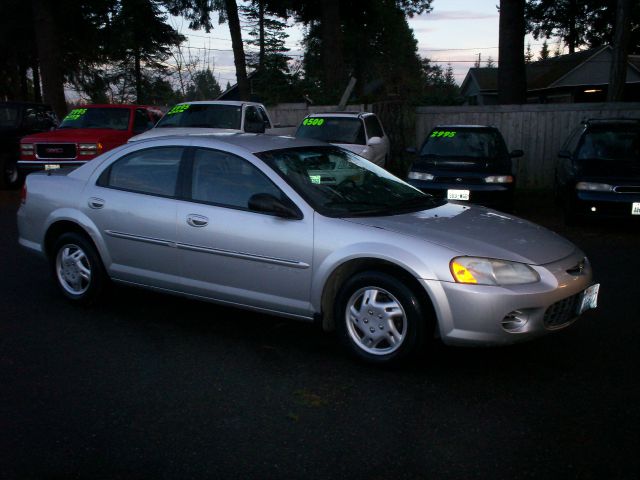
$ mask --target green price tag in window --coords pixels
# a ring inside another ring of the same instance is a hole
[[[312,184],[320,184],[321,182],[321,176],[319,175],[310,175],[309,177]]]
[[[455,131],[450,131],[436,130],[431,133],[430,137],[433,138],[451,138],[455,137],[456,133]]]
[[[171,115],[184,112],[185,111],[190,108],[190,104],[181,104],[175,106],[170,110],[167,113],[167,115]]]
[[[303,120],[303,125],[308,126],[320,126],[324,124],[325,120],[322,118],[307,118]]]
[[[74,109],[63,119],[66,120],[77,120],[87,112],[87,108],[80,108],[78,109]]]

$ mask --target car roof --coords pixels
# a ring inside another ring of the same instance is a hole
[[[588,127],[597,127],[604,126],[602,127],[617,126],[640,126],[640,118],[626,118],[623,117],[619,118],[597,118],[583,119],[582,124]]]
[[[262,104],[258,102],[244,101],[217,100],[204,100],[202,101],[191,101],[181,102],[177,105],[189,104],[194,105],[223,105],[238,106],[249,105],[258,106],[262,106]]]
[[[498,130],[496,126],[488,125],[477,125],[469,124],[471,125],[457,124],[439,124],[432,128],[435,129],[441,129],[445,128],[449,129],[453,128],[460,129],[462,128],[467,129],[494,129]]]
[[[304,118],[311,117],[336,117],[351,118],[355,117],[358,118],[370,115],[375,115],[371,112],[348,112],[343,111],[339,112],[322,112],[312,113],[308,115]]]
[[[250,153],[257,153],[267,151],[292,148],[326,146],[331,146],[330,144],[320,141],[312,139],[299,138],[290,136],[279,136],[263,134],[241,133],[214,133],[194,135],[185,134],[154,137],[148,139],[144,139],[134,142],[137,144],[143,144],[154,143],[158,141],[173,140],[180,144],[187,146],[192,145],[196,141],[198,146],[207,145],[216,148],[224,148],[225,144],[243,149]]]

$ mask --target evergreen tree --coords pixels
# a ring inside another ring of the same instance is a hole
[[[525,63],[531,63],[533,60],[533,56],[534,58],[531,48],[531,44],[532,43],[528,42],[526,47],[525,56]]]
[[[197,100],[210,100],[215,99],[222,93],[220,86],[214,76],[212,71],[208,69],[197,71],[193,76],[192,82],[188,87],[185,99],[190,101]]]
[[[486,67],[489,68],[495,68],[495,62],[491,56],[489,56],[486,62]]]
[[[550,53],[547,40],[545,39],[543,42],[542,47],[539,53],[539,60],[545,60],[549,58],[550,57]]]

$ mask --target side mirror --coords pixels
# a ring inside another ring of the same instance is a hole
[[[518,158],[523,156],[524,154],[523,150],[519,149],[517,149],[512,151],[511,151],[509,155],[512,158]]]
[[[367,145],[372,146],[378,145],[382,144],[382,140],[380,137],[376,136],[372,137],[368,140]]]
[[[250,210],[263,213],[271,214],[282,218],[291,219],[301,219],[302,217],[300,213],[296,207],[290,204],[285,203],[273,195],[266,193],[258,193],[251,196],[248,202],[248,206]]]
[[[245,121],[245,129],[244,127],[245,132],[250,133],[264,133],[265,131],[265,123],[262,121],[253,122],[249,121]]]
[[[558,152],[558,156],[559,158],[563,158],[570,159],[571,157],[571,152],[567,150],[562,150]]]

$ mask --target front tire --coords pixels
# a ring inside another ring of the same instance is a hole
[[[51,257],[51,266],[54,279],[59,289],[66,298],[78,304],[88,305],[96,302],[102,294],[107,278],[102,262],[93,244],[83,236],[77,233],[72,232],[61,235],[54,246]]]
[[[338,333],[344,346],[359,359],[373,364],[395,364],[415,354],[423,344],[427,320],[423,315],[420,301],[412,290],[393,276],[380,272],[371,271],[357,274],[350,278],[341,289],[337,297],[335,315]]]
[[[15,189],[20,187],[24,180],[24,176],[18,168],[16,161],[6,156],[2,156],[0,159],[0,189]]]

